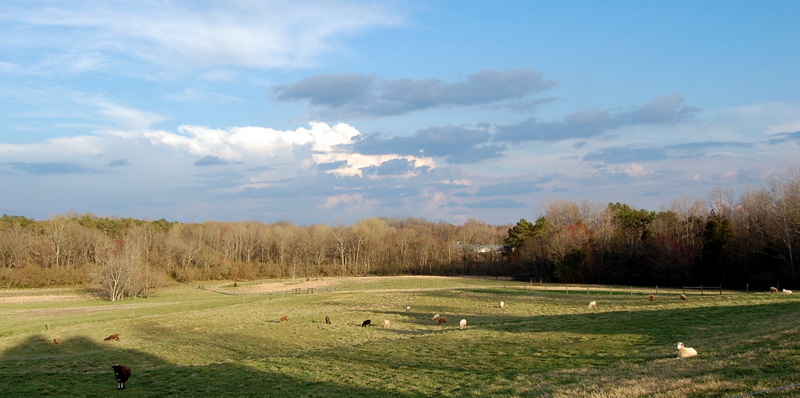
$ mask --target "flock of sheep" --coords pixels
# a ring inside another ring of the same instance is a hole
[[[112,367],[119,390],[126,388],[125,384],[131,375],[131,369],[127,366],[116,364]],[[683,342],[677,342],[677,358],[681,359],[693,357],[698,355],[697,349],[690,347],[686,347]],[[438,325],[444,325],[447,321],[447,317],[440,314],[435,314],[432,318],[433,322]],[[119,334],[111,334],[103,340],[108,341],[120,341]],[[459,329],[464,331],[467,327],[467,319],[461,319],[459,323]],[[597,301],[590,301],[588,304],[588,310],[597,309]],[[364,327],[372,326],[372,321],[368,319],[362,322],[361,326]],[[383,320],[383,328],[391,328],[391,320]],[[289,317],[285,315],[279,318],[278,322],[288,322]],[[61,343],[61,337],[55,337],[53,341],[56,345]],[[331,324],[331,320],[330,316],[325,316],[325,324]],[[770,293],[779,293],[777,288],[771,286]],[[500,301],[499,308],[504,310],[505,306],[505,301]],[[787,294],[793,293],[791,290],[783,289],[780,292]],[[687,300],[686,294],[680,294],[678,299]],[[411,312],[411,306],[405,308],[406,313]],[[654,301],[656,296],[650,295],[649,300]]]

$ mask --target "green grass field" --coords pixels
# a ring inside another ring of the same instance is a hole
[[[98,300],[77,289],[0,290],[0,395],[4,397],[26,396],[102,397],[114,396],[157,397],[421,397],[425,396],[500,397],[527,396],[564,397],[732,397],[800,383],[800,295],[728,292],[723,295],[691,292],[687,301],[677,299],[679,292],[660,290],[652,303],[648,298],[652,291],[594,287],[532,286],[509,281],[462,278],[397,277],[329,279],[311,295],[304,281],[267,281],[177,286],[160,291],[155,297],[111,302]],[[117,363],[128,365],[134,371],[125,391],[117,391],[110,365]],[[675,358],[678,340],[698,349],[700,356],[681,360]],[[760,393],[756,397],[800,396],[800,386]],[[435,325],[430,318],[437,312],[449,318],[445,325]],[[121,341],[103,341],[111,333],[120,333]],[[459,330],[458,321],[468,319],[468,330]],[[364,319],[371,319],[375,326],[361,328]],[[586,308],[592,299],[599,303],[595,309]],[[391,328],[382,328],[383,320],[390,320]],[[289,322],[277,322],[285,314]],[[333,324],[323,322],[330,315]]]

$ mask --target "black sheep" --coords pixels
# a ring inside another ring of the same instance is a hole
[[[125,389],[125,382],[129,379],[131,375],[131,371],[129,367],[118,364],[112,365],[114,371],[114,375],[116,380],[118,384],[118,390]]]
[[[371,320],[368,319],[363,322],[361,326],[364,327],[371,326]]]

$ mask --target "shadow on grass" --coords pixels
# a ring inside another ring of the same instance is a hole
[[[36,335],[3,352],[0,358],[0,372],[4,397],[56,396],[61,397],[103,397],[126,394],[138,397],[281,397],[306,396],[321,397],[380,396],[413,397],[422,395],[401,394],[376,388],[363,388],[294,378],[283,374],[260,371],[233,361],[202,366],[182,366],[171,363],[151,354],[132,349],[121,348],[119,343],[84,337],[66,339],[58,345],[40,335]],[[111,365],[117,363],[127,365],[133,370],[125,392],[117,392]]]

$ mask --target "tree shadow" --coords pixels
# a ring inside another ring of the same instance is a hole
[[[335,383],[300,379],[283,374],[261,371],[232,361],[198,366],[186,366],[174,364],[155,355],[129,348],[120,348],[119,343],[84,337],[65,339],[59,345],[41,335],[35,335],[0,354],[0,371],[3,383],[3,396],[15,397],[32,396],[106,397],[118,394],[111,366],[117,362],[132,368],[132,375],[124,392],[139,397],[271,397],[306,396],[323,397],[370,396],[420,397],[424,395],[402,394],[377,388],[367,388]],[[266,355],[259,360],[270,360]]]

